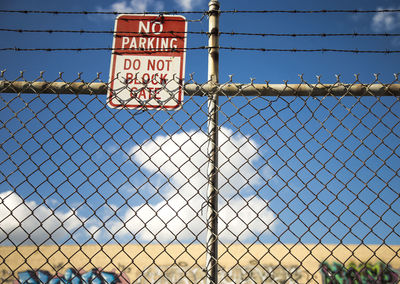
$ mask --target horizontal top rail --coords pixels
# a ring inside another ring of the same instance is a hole
[[[328,94],[335,96],[400,96],[400,84],[345,84],[341,83],[327,84],[317,83],[319,84],[308,84],[304,83],[298,84],[247,84],[229,83],[218,85],[213,85],[208,83],[200,84],[189,83],[184,85],[184,90],[187,95],[194,96],[206,96],[209,92],[216,91],[219,95],[232,96],[324,96]],[[12,81],[2,80],[0,83],[0,93],[20,93],[43,94],[78,94],[101,95],[106,94],[109,87],[108,83],[103,83],[95,82],[91,83],[81,82],[47,82],[37,81],[33,82],[25,81]]]

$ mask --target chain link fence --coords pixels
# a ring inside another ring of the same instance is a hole
[[[74,82],[66,82],[61,75],[52,82],[45,81],[42,73],[36,80],[27,82],[23,75],[10,81],[3,72],[0,79],[0,132],[0,278],[3,283],[206,283],[207,196],[210,136],[207,131],[208,115],[208,98],[211,89],[219,94],[218,157],[218,242],[219,283],[398,283],[400,273],[400,200],[399,195],[400,123],[399,81],[396,76],[391,84],[381,84],[378,77],[370,84],[363,84],[356,79],[352,84],[343,84],[339,80],[334,84],[309,84],[303,80],[297,85],[235,84],[231,81],[217,86],[196,83],[193,78],[183,86],[185,97],[181,110],[109,109],[105,94],[109,86],[98,77],[86,83],[79,76]]]

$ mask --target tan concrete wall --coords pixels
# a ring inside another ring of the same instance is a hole
[[[185,283],[201,283],[204,279],[205,249],[203,245],[197,244],[184,246],[176,244],[166,246],[150,244],[151,245],[128,245],[124,246],[116,245],[85,245],[80,247],[76,245],[52,246],[44,246],[0,247],[0,279],[16,279],[17,272],[29,270],[45,270],[54,274],[58,271],[62,275],[67,268],[74,268],[78,270],[87,271],[93,268],[101,268],[105,271],[118,273],[123,272],[129,283]],[[257,283],[268,283],[268,277],[272,275],[275,281],[292,278],[288,283],[322,283],[320,268],[323,261],[344,263],[374,263],[383,262],[396,269],[400,269],[400,246],[354,245],[270,245],[264,244],[246,245],[232,244],[219,246],[219,250],[221,270],[219,278],[222,283],[235,283],[250,278]]]

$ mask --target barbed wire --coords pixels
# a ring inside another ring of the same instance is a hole
[[[198,11],[147,11],[137,12],[129,13],[131,12],[109,11],[62,11],[30,10],[11,10],[1,9],[0,13],[5,13],[36,14],[42,14],[65,15],[69,15],[73,14],[78,15],[108,15],[131,14],[144,14],[142,15],[155,14],[165,15],[172,14],[206,14],[210,13],[206,10]],[[373,9],[369,10],[351,9],[332,9],[310,10],[299,10],[295,9],[291,10],[239,10],[233,9],[235,10],[220,10],[219,13],[279,13],[300,14],[343,13],[396,13],[400,12],[400,9]]]
[[[145,36],[147,35],[142,32],[134,31],[120,31],[116,32],[112,30],[60,30],[38,29],[18,29],[4,28],[0,28],[0,32],[6,32],[29,33],[50,33],[48,34],[57,33],[68,33],[91,34],[114,34],[118,36],[120,34],[129,34]],[[162,34],[202,34],[206,35],[210,34],[210,33],[202,31],[172,31],[174,30],[168,31],[169,30],[165,31],[162,31]]]
[[[0,13],[7,13],[14,14],[12,13],[29,14],[42,14],[65,15],[112,15],[129,14],[133,14],[150,15],[148,14],[157,15],[181,14],[206,14],[209,12],[207,11],[152,11],[154,12],[149,11],[145,11],[129,13],[130,12],[108,11],[59,11],[29,10],[7,10],[1,9]]]
[[[359,33],[355,32],[351,33],[256,33],[236,32],[220,32],[219,35],[228,35],[237,36],[235,35],[244,36],[249,36],[270,37],[396,37],[400,36],[400,33]]]
[[[356,32],[348,33],[258,33],[236,32],[233,31],[229,32],[222,31],[217,34],[221,35],[242,36],[274,37],[399,37],[400,33],[360,33]],[[116,32],[112,30],[62,30],[40,29],[22,29],[4,28],[0,28],[0,32],[32,33],[67,33],[90,34],[113,34],[118,37],[121,34],[144,35],[140,32],[130,31],[122,31]],[[187,34],[210,35],[210,32],[202,31],[179,31],[163,31],[163,33],[168,34]]]
[[[236,51],[249,51],[272,52],[294,52],[292,53],[301,52],[320,52],[325,53],[325,52],[348,53],[352,53],[359,54],[363,53],[378,54],[389,54],[400,53],[400,50],[370,50],[348,49],[328,49],[324,48],[312,49],[298,49],[294,48],[290,49],[259,48],[237,47],[218,47],[221,49]]]
[[[233,9],[235,10],[230,10],[220,11],[220,13],[278,13],[301,14],[311,14],[316,13],[314,14],[335,13],[395,13],[400,12],[400,9],[374,9],[370,10],[348,9],[332,9],[310,10],[295,10],[297,9],[289,10],[239,10]]]
[[[208,46],[201,46],[197,47],[175,48],[166,48],[160,49],[162,48],[149,49],[143,50],[145,49],[132,50],[119,48],[105,47],[81,48],[28,48],[8,47],[0,48],[0,51],[12,51],[21,52],[28,51],[26,52],[35,51],[44,51],[48,52],[65,51],[75,51],[79,52],[86,51],[111,51],[118,54],[120,53],[127,54],[127,53],[132,54],[141,54],[145,53],[150,54],[161,52],[171,52],[171,53],[184,51],[191,50],[195,50],[208,49]]]
[[[216,47],[204,46],[200,46],[196,47],[176,48],[153,49],[139,50],[131,50],[119,48],[104,47],[84,48],[29,48],[7,47],[0,48],[0,51],[14,51],[18,52],[31,51],[44,51],[48,52],[63,51],[75,51],[79,52],[86,51],[111,51],[118,54],[132,54],[139,53],[141,54],[146,53],[150,54],[160,52],[175,52],[191,50],[201,50],[208,49]],[[271,52],[290,52],[294,53],[303,52],[320,52],[324,53],[326,52],[347,53],[364,54],[362,53],[379,54],[391,54],[400,53],[400,50],[371,50],[349,49],[334,49],[330,48],[304,49],[290,48],[292,49],[270,48],[260,48],[240,47],[236,47],[220,46],[219,49],[235,51],[248,51]]]

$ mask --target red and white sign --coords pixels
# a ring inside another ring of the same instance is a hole
[[[158,15],[121,15],[116,18],[110,73],[110,87],[107,97],[107,102],[110,107],[117,108],[177,109],[181,107],[183,100],[183,81],[185,69],[185,56],[187,24],[186,19],[182,16]]]

